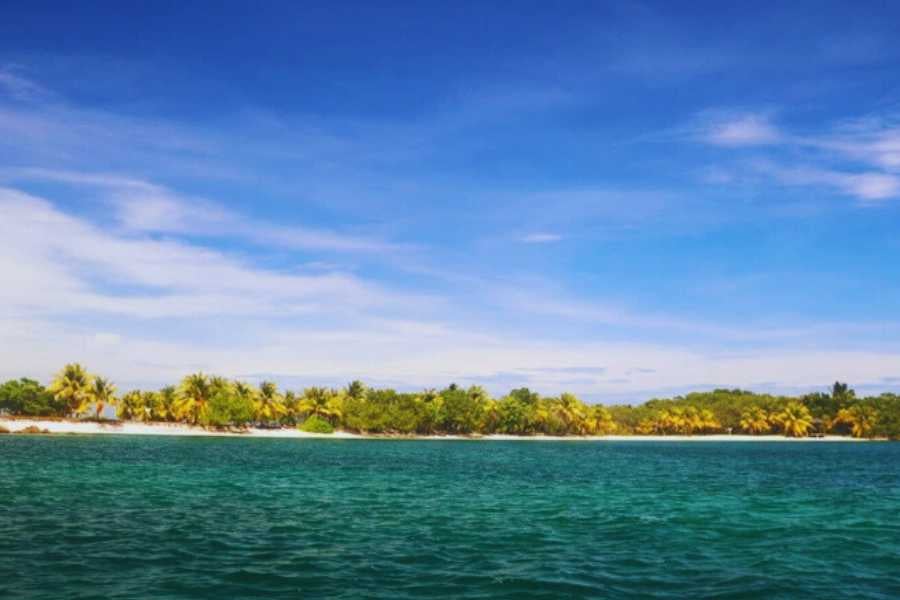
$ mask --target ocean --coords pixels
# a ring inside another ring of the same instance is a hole
[[[88,599],[285,598],[892,598],[900,597],[900,443],[585,442],[326,440],[152,437],[148,436],[0,436],[0,598]]]

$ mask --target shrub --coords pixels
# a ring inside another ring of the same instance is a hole
[[[312,415],[303,422],[298,428],[302,431],[312,433],[320,433],[329,434],[334,432],[334,427],[329,421],[317,415]]]
[[[248,424],[253,418],[253,406],[249,399],[241,397],[229,389],[223,389],[215,392],[210,399],[200,420],[201,424],[207,427],[222,427],[235,426],[239,427]]]

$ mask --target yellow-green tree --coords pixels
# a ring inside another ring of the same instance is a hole
[[[813,420],[809,410],[801,403],[796,401],[792,401],[787,403],[781,411],[775,416],[775,421],[780,427],[786,437],[801,437],[806,436],[813,425]]]
[[[586,433],[593,435],[608,435],[616,432],[617,427],[609,410],[599,404],[591,407],[585,420],[586,428]]]
[[[93,378],[79,363],[67,364],[56,376],[48,389],[54,394],[55,398],[65,404],[69,414],[81,414],[86,412],[91,400],[91,389],[93,382]]]
[[[207,408],[210,399],[215,390],[213,385],[223,385],[217,377],[215,383],[203,373],[195,373],[183,378],[175,392],[174,410],[177,417],[193,424],[200,422]]]
[[[480,430],[485,433],[492,433],[496,431],[499,425],[502,414],[500,409],[500,405],[498,401],[492,398],[487,398],[484,404],[481,417],[481,423]]]
[[[324,418],[333,424],[337,422],[342,418],[343,392],[340,392],[320,387],[312,387],[304,390],[303,398],[300,402],[300,409],[307,417],[313,415]]]
[[[134,390],[124,393],[118,404],[117,410],[117,414],[120,419],[142,421],[147,420],[149,416],[149,412],[146,407],[144,395],[138,390]]]
[[[176,419],[175,406],[177,396],[176,391],[176,387],[170,385],[162,388],[153,394],[151,417],[153,420],[164,421],[172,421]]]
[[[555,404],[555,416],[561,421],[565,433],[583,434],[587,433],[587,407],[574,395],[570,393],[563,393]]]
[[[254,408],[254,418],[257,423],[271,423],[277,421],[287,414],[287,408],[285,405],[283,396],[278,391],[276,385],[272,382],[265,381],[260,383],[259,388],[255,396],[253,404]]]
[[[771,430],[772,426],[768,413],[761,407],[756,406],[749,409],[741,414],[740,422],[740,426],[743,431],[747,433],[756,435],[768,433]]]
[[[871,437],[878,422],[878,413],[873,407],[860,404],[856,404],[848,408],[844,408],[839,410],[832,424],[832,428],[836,425],[845,425],[849,427],[852,437],[861,438]]]
[[[94,378],[93,382],[90,388],[90,401],[94,404],[95,414],[98,419],[101,417],[103,410],[106,406],[116,406],[116,398],[115,394],[116,388],[108,379],[99,376]]]

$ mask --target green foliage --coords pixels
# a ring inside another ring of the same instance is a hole
[[[113,383],[90,373],[78,364],[69,364],[60,372],[47,389],[30,379],[9,380],[0,386],[0,413],[36,416],[64,416],[84,413],[92,408],[99,413],[104,405],[117,403],[119,419],[147,421],[176,421],[211,427],[239,427],[251,424],[270,426],[298,425],[305,431],[343,430],[368,433],[429,434],[599,435],[628,434],[692,435],[714,433],[781,434],[797,436],[828,432],[844,435],[900,439],[900,397],[892,393],[860,399],[846,383],[835,382],[829,393],[808,394],[798,398],[760,394],[738,389],[719,389],[651,400],[639,405],[589,406],[570,393],[548,398],[527,388],[514,389],[502,398],[492,398],[478,385],[465,389],[453,383],[442,390],[426,390],[416,393],[370,388],[355,380],[342,389],[310,387],[301,394],[279,391],[274,383],[264,382],[256,388],[244,383],[198,373],[186,376],[177,387],[169,386],[157,391],[130,390],[117,400]]]
[[[214,387],[213,391],[200,416],[200,424],[209,427],[216,427],[243,426],[251,423],[254,419],[256,412],[253,400],[236,392],[233,386],[227,385],[219,385]]]
[[[300,430],[305,432],[312,433],[330,434],[334,432],[334,426],[329,421],[318,415],[310,415],[299,427]]]
[[[34,416],[64,416],[67,412],[67,406],[64,401],[58,399],[38,382],[27,378],[7,381],[0,386],[0,412],[5,412],[10,414]]]

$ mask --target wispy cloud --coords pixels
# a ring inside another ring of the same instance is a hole
[[[425,297],[406,294],[395,295],[379,286],[339,272],[303,275],[253,268],[216,250],[187,243],[110,232],[60,211],[44,200],[14,190],[0,188],[0,198],[9,249],[2,258],[2,272],[10,283],[3,296],[16,311],[57,314],[104,313],[146,318],[234,315],[300,315],[320,312],[353,314],[363,307],[406,305],[405,314],[412,314]]]
[[[749,163],[755,173],[768,175],[783,185],[829,188],[838,193],[858,199],[862,203],[873,203],[900,197],[900,129],[894,118],[871,118],[844,122],[823,133],[788,133],[774,126],[765,114],[749,114],[727,117],[709,117],[709,113],[703,113],[699,120],[703,122],[698,139],[709,144],[731,148],[750,147],[761,151],[767,146],[770,154]],[[716,184],[729,183],[734,176],[709,178],[708,173],[726,173],[720,167],[710,167],[705,172],[705,179]]]
[[[715,118],[703,126],[701,134],[702,139],[709,143],[722,146],[736,147],[757,146],[773,144],[783,141],[783,135],[767,116],[758,114],[744,114]]]
[[[772,174],[781,183],[794,186],[822,186],[832,188],[844,194],[857,198],[862,202],[869,203],[900,197],[900,177],[889,173],[873,172],[851,173],[833,170],[801,167],[783,168],[768,164],[760,167],[760,171]]]
[[[33,101],[48,98],[51,94],[46,88],[20,74],[18,69],[13,66],[8,65],[4,67],[0,67],[0,90],[13,99],[20,101]]]
[[[891,114],[887,116],[858,119],[843,123],[830,132],[823,135],[801,138],[798,143],[811,147],[840,154],[849,159],[894,172],[900,171],[900,116]]]
[[[524,235],[519,238],[519,241],[530,244],[539,244],[557,242],[562,240],[563,236],[553,233],[541,232],[537,232]]]
[[[215,202],[179,194],[164,186],[115,174],[82,172],[36,168],[0,168],[0,181],[46,181],[98,188],[104,192],[104,198],[114,207],[116,219],[126,229],[133,232],[149,232],[242,238],[263,246],[341,252],[399,252],[405,246],[376,239],[344,234],[319,228],[276,225],[259,221],[236,213]]]

